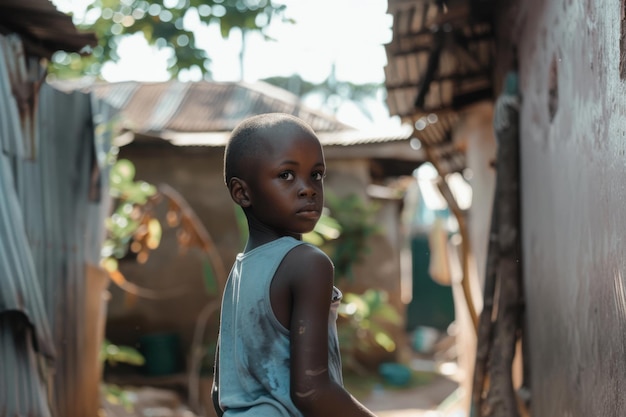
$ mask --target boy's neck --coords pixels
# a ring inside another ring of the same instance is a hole
[[[244,252],[248,252],[252,250],[265,244],[269,243],[282,237],[289,236],[294,238],[298,240],[302,240],[302,234],[281,234],[274,231],[268,230],[257,230],[249,227],[249,236],[245,247]]]

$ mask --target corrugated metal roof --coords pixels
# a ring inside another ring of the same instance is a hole
[[[60,12],[56,8],[49,0],[0,0],[0,33],[14,32],[20,35],[25,41],[25,45],[28,52],[39,56],[50,57],[55,51],[62,50],[70,52],[77,52],[88,45],[94,46],[98,43],[94,34],[82,32],[76,29],[70,16]]]
[[[230,131],[243,119],[253,115],[270,112],[282,112],[295,115],[309,123],[314,130],[320,132],[353,129],[333,117],[302,105],[298,97],[286,91],[263,82],[250,83],[240,82],[213,82],[205,81],[184,83],[177,81],[155,83],[124,82],[120,83],[99,83],[87,86],[58,83],[59,87],[65,89],[80,88],[84,91],[93,91],[95,95],[110,104],[121,109],[125,127],[137,133],[149,133],[153,134],[167,130],[179,132],[211,132]]]
[[[396,128],[392,128],[359,130],[328,132],[322,132],[317,135],[324,146],[351,146],[365,144],[383,143],[401,141],[407,141],[411,139],[413,135],[413,129],[411,125],[404,124]]]
[[[133,138],[125,138],[123,145],[132,141],[136,143],[154,142],[162,139],[176,146],[225,146],[230,133],[240,121],[253,115],[270,112],[280,112],[293,114],[304,120],[315,130],[324,146],[349,146],[411,140],[413,128],[409,124],[391,128],[359,130],[340,122],[334,117],[302,105],[301,100],[290,92],[263,82],[250,83],[240,82],[214,82],[206,81],[187,83],[176,81],[153,83],[132,82],[85,84],[74,82],[54,82],[60,89],[90,91],[109,104],[120,109],[125,128],[135,133]]]
[[[489,11],[491,0],[451,0],[444,2],[436,0],[388,0],[388,12],[394,17],[392,41],[385,46],[389,62],[385,68],[387,99],[390,114],[400,116],[403,121],[415,126],[415,135],[427,149],[427,154],[434,158],[444,173],[459,171],[465,167],[465,155],[452,144],[452,133],[460,118],[457,112],[465,106],[481,100],[490,99],[492,95],[492,84],[491,75],[494,50],[492,28],[487,15],[481,14]]]
[[[351,146],[363,144],[368,144],[383,143],[401,141],[407,141],[412,138],[413,130],[412,126],[404,124],[396,128],[391,128],[366,130],[344,130],[332,132],[317,132],[318,137],[323,146]],[[158,140],[162,139],[167,141],[176,146],[197,146],[224,147],[226,144],[230,135],[230,131],[214,132],[203,132],[195,133],[183,132],[165,131],[160,133],[159,137],[154,139]]]
[[[392,41],[386,45],[388,63],[385,69],[388,106],[392,115],[411,117],[417,112],[427,113],[445,109],[455,109],[486,97],[491,97],[491,72],[494,50],[492,30],[489,20],[476,14],[476,10],[484,7],[485,0],[475,0],[470,8],[469,0],[449,0],[443,8],[440,1],[433,0],[389,0],[388,11],[394,18]]]

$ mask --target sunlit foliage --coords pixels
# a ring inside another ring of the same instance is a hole
[[[219,24],[222,36],[226,38],[233,29],[265,33],[265,29],[274,18],[283,18],[284,5],[275,4],[272,0],[96,0],[89,5],[83,18],[75,22],[79,28],[95,33],[99,41],[97,46],[85,54],[59,52],[53,56],[49,71],[61,79],[85,75],[98,77],[103,64],[108,61],[119,61],[118,48],[123,37],[141,32],[149,44],[161,48],[167,48],[171,53],[168,63],[168,71],[173,77],[184,69],[200,70],[202,74],[210,75],[210,65],[209,52],[199,47],[193,29],[199,24],[207,25],[213,23]]]

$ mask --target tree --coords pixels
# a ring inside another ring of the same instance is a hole
[[[216,23],[220,25],[222,36],[227,38],[233,29],[239,29],[243,31],[258,31],[265,35],[265,30],[273,18],[284,18],[284,11],[286,6],[277,4],[270,0],[96,0],[89,4],[82,20],[75,23],[83,30],[94,32],[98,38],[98,45],[84,54],[60,52],[54,55],[48,71],[60,78],[69,78],[87,75],[97,77],[104,62],[120,60],[117,49],[121,41],[125,36],[142,33],[150,45],[171,50],[172,54],[168,62],[168,71],[173,76],[177,75],[181,70],[197,68],[206,76],[210,76],[210,59],[207,51],[198,47],[193,30],[189,22],[195,20],[205,25]]]
[[[321,97],[322,102],[322,106],[333,114],[336,114],[339,108],[343,103],[350,102],[357,106],[360,111],[371,120],[372,116],[366,104],[367,99],[374,98],[383,88],[382,84],[377,83],[355,84],[350,82],[337,80],[335,73],[335,68],[333,64],[331,72],[327,78],[318,85],[302,79],[299,75],[295,74],[289,77],[282,77],[278,76],[265,79],[263,81],[291,92],[299,97],[304,98],[308,96],[317,95]]]

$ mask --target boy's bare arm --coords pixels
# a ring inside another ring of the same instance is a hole
[[[295,404],[305,416],[371,417],[375,415],[368,410],[340,385],[331,380],[328,371],[328,322],[333,283],[333,267],[331,262],[322,252],[306,246],[302,246],[293,251],[286,259],[285,272],[289,276],[292,295],[292,309],[290,330],[291,340],[291,397]]]

